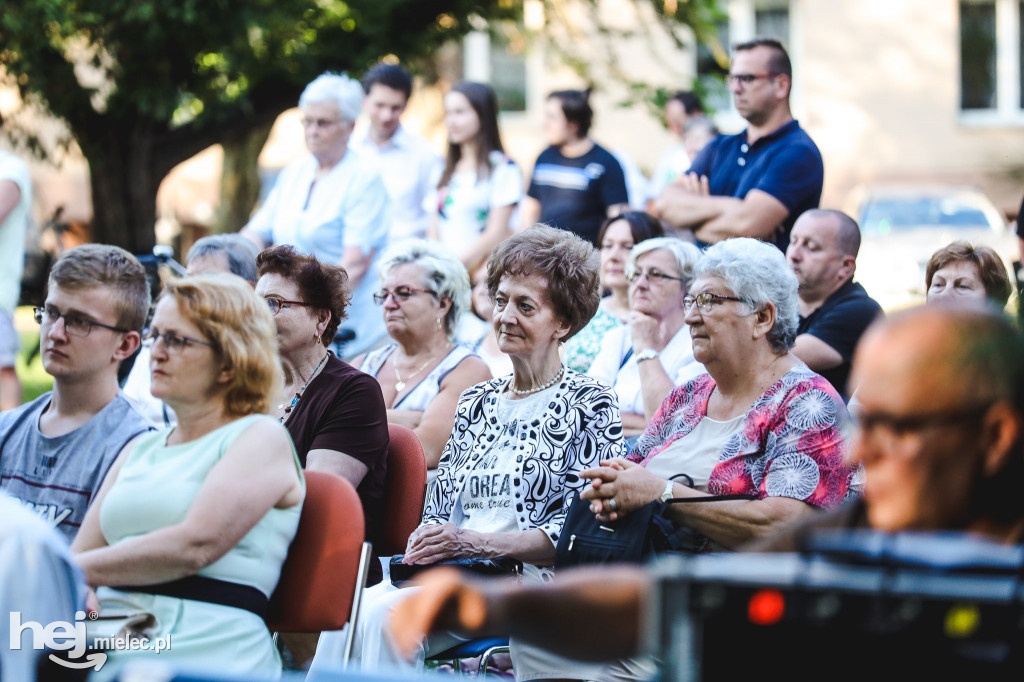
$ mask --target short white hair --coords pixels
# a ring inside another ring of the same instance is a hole
[[[308,84],[299,97],[299,108],[304,110],[307,105],[312,103],[327,102],[333,103],[337,106],[340,116],[348,123],[354,123],[360,114],[364,95],[363,89],[360,82],[349,77],[344,73],[325,72]]]
[[[631,278],[637,267],[637,261],[640,256],[655,250],[663,249],[671,253],[677,264],[680,276],[684,280],[681,284],[682,296],[686,297],[690,283],[694,277],[694,268],[701,256],[701,252],[694,244],[672,237],[656,237],[637,243],[631,250],[625,269],[626,276]]]
[[[438,299],[450,298],[451,306],[444,319],[445,332],[451,340],[454,336],[459,318],[463,311],[470,309],[471,301],[471,288],[469,275],[465,267],[454,252],[436,242],[422,239],[406,239],[389,246],[382,254],[378,264],[378,274],[381,280],[385,279],[389,271],[396,266],[406,264],[416,265],[424,271],[424,286],[434,292]]]
[[[794,346],[799,321],[798,302],[798,282],[785,257],[776,246],[751,238],[732,238],[716,243],[708,249],[695,267],[695,277],[712,276],[721,278],[733,293],[749,305],[753,311],[761,311],[769,301],[776,307],[775,322],[766,337],[775,353],[782,355]]]

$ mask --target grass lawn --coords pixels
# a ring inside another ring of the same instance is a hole
[[[44,371],[39,354],[35,356],[30,364],[26,364],[27,355],[37,346],[39,339],[39,327],[33,318],[31,307],[22,307],[17,309],[15,316],[15,327],[19,334],[21,344],[16,366],[16,370],[22,385],[23,392],[22,397],[23,404],[52,389],[52,378]]]

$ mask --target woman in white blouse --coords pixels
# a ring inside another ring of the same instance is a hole
[[[440,241],[458,254],[467,271],[471,272],[484,262],[498,244],[511,234],[510,221],[523,192],[522,170],[504,153],[497,122],[497,97],[489,85],[472,82],[458,82],[444,97],[445,123],[448,134],[448,151],[445,166],[437,185],[437,191],[427,198],[427,208],[433,215],[429,236]]]
[[[626,277],[629,281],[630,312],[625,325],[609,332],[604,338],[601,348],[587,373],[613,386],[619,400],[625,437],[629,438],[640,434],[673,388],[704,372],[703,366],[694,359],[689,330],[685,322],[686,311],[683,304],[700,252],[694,245],[672,238],[653,238],[633,246],[626,268]]]

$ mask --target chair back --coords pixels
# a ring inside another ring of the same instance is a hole
[[[426,490],[426,463],[424,451],[420,442],[413,430],[403,425],[389,424],[389,440],[385,500],[385,508],[379,535],[379,546],[375,548],[379,556],[387,556],[404,553],[409,536],[421,521]]]
[[[277,632],[316,632],[341,629],[349,619],[358,575],[361,551],[364,538],[364,520],[361,502],[354,488],[348,481],[334,474],[306,470],[306,494],[296,535],[290,547],[277,588],[271,598],[267,620],[269,630]]]

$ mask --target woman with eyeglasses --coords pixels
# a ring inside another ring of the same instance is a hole
[[[71,547],[89,585],[96,587],[100,616],[131,616],[144,637],[171,642],[167,651],[113,650],[104,675],[115,673],[121,662],[141,658],[250,676],[280,675],[281,662],[263,618],[297,528],[305,492],[304,478],[288,433],[277,420],[265,415],[281,386],[274,325],[269,311],[247,283],[234,275],[210,274],[167,282],[143,341],[151,348],[152,393],[176,409],[177,426],[143,435],[130,443],[113,464]]]
[[[610,293],[601,300],[598,311],[585,328],[565,345],[566,364],[577,371],[587,373],[601,347],[603,340],[607,333],[625,323],[630,313],[629,294],[629,282],[626,276],[626,265],[633,247],[644,240],[664,236],[664,231],[660,222],[644,212],[636,211],[627,211],[605,221],[598,234],[598,246],[600,254],[601,288]]]
[[[607,386],[563,366],[558,350],[563,341],[579,331],[593,315],[599,302],[598,256],[590,244],[566,231],[539,225],[520,232],[499,245],[488,264],[487,282],[494,308],[492,323],[501,350],[512,358],[513,373],[474,385],[462,393],[420,526],[410,535],[403,562],[425,566],[447,559],[509,557],[523,561],[522,580],[527,581],[549,578],[557,541],[569,503],[584,485],[577,472],[604,459],[625,455],[615,397]],[[382,627],[391,608],[407,591],[385,583],[366,590],[364,611],[355,634],[353,664],[367,671],[405,664],[386,646]],[[600,667],[583,666],[511,640],[511,655],[518,679],[602,679]],[[313,666],[328,665],[339,642],[325,634]],[[425,650],[437,652],[452,645],[450,640],[428,642]]]
[[[283,423],[291,436],[303,467],[335,474],[348,480],[357,490],[364,509],[367,541],[376,541],[384,500],[388,435],[386,409],[379,384],[371,377],[336,357],[328,348],[348,309],[349,295],[346,272],[341,268],[324,263],[289,246],[276,246],[264,251],[257,256],[258,278],[255,292],[266,301],[276,325],[280,359],[284,372],[283,401],[272,406],[271,413]],[[382,573],[378,560],[370,565],[370,584],[380,580]]]
[[[630,311],[623,326],[612,330],[605,335],[600,349],[587,373],[611,385],[618,396],[625,437],[631,438],[643,432],[661,403],[673,388],[702,373],[704,369],[694,357],[683,302],[692,278],[693,268],[701,254],[695,246],[677,239],[664,237],[645,240],[633,247],[625,267]]]
[[[262,249],[274,245],[292,245],[325,263],[342,267],[348,274],[352,308],[341,331],[334,335],[333,348],[340,358],[348,359],[378,346],[387,337],[384,327],[372,304],[372,292],[379,288],[375,267],[378,256],[387,243],[390,222],[387,190],[373,162],[348,143],[355,124],[361,112],[364,93],[360,82],[343,74],[325,72],[308,84],[299,99],[305,142],[310,153],[288,164],[281,172],[265,201],[240,233]]]
[[[745,493],[753,498],[669,506],[669,514],[677,525],[690,527],[707,537],[711,548],[730,549],[768,534],[796,518],[817,509],[834,507],[857,492],[854,469],[846,461],[849,416],[843,401],[828,381],[813,372],[792,353],[798,321],[797,281],[781,252],[773,246],[750,238],[735,238],[712,245],[695,266],[693,281],[683,304],[695,357],[708,371],[670,392],[627,459],[614,459],[581,474],[593,481],[582,494],[600,520],[616,520],[655,500]],[[692,479],[692,487],[670,477],[684,473]]]
[[[452,340],[459,318],[470,302],[469,279],[465,268],[454,254],[435,243],[424,240],[405,240],[386,250],[381,257],[378,273],[384,287],[374,294],[374,300],[383,310],[383,317],[390,336],[395,342],[354,360],[354,365],[377,379],[384,397],[389,422],[401,424],[413,429],[423,446],[429,470],[436,468],[455,420],[455,411],[460,394],[472,385],[492,378],[487,365],[472,351]]]

